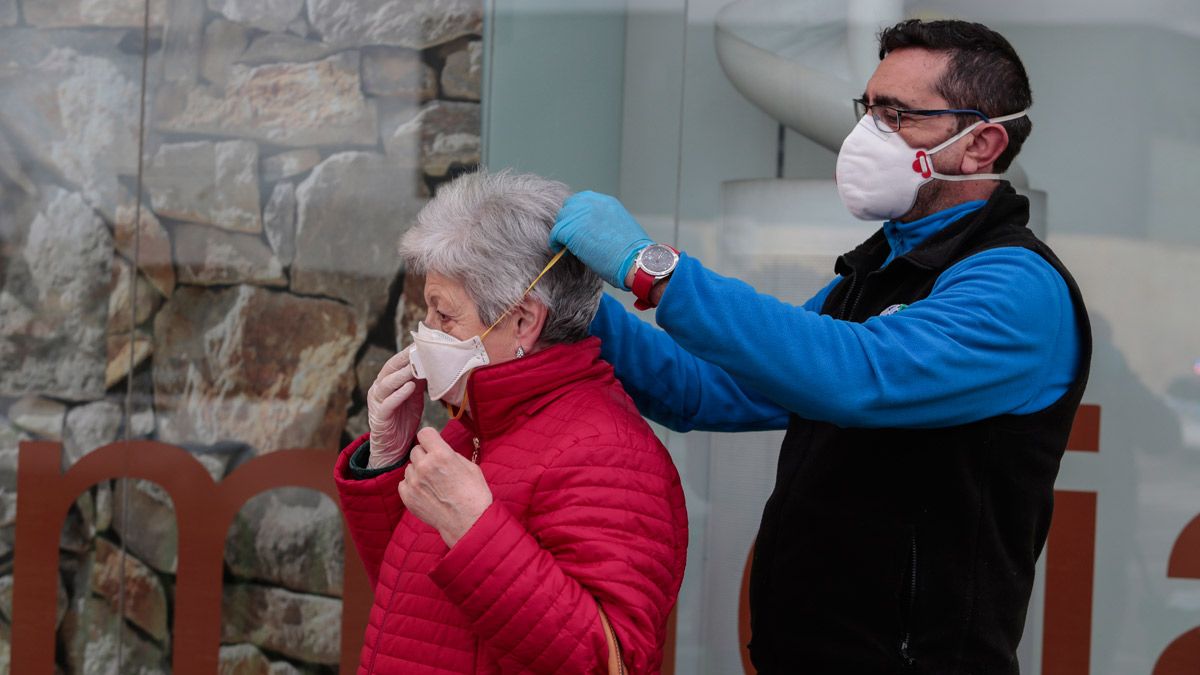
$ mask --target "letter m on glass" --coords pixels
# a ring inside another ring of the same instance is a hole
[[[332,475],[332,455],[329,451],[309,449],[283,450],[264,455],[243,464],[221,482],[216,484],[203,466],[182,448],[153,441],[120,441],[92,451],[65,472],[61,468],[61,445],[53,442],[21,442],[19,452],[18,479],[18,511],[14,559],[12,654],[13,671],[22,675],[55,675],[55,622],[60,532],[70,506],[83,491],[99,482],[119,478],[145,479],[163,487],[174,501],[179,536],[172,669],[174,675],[211,675],[217,672],[221,625],[222,569],[225,540],[230,525],[243,504],[259,492],[291,485],[317,490],[338,501]],[[341,639],[341,673],[354,672],[371,597],[366,575],[348,534],[344,531],[346,556]]]

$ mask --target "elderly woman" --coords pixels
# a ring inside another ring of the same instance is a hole
[[[480,172],[444,184],[402,240],[401,253],[410,271],[425,275],[426,319],[414,334],[414,344],[388,360],[368,393],[370,431],[341,452],[335,471],[345,515],[375,591],[359,672],[367,675],[438,673],[560,673],[657,673],[662,665],[667,618],[677,598],[685,563],[687,531],[683,491],[672,461],[599,355],[599,342],[587,332],[600,298],[601,280],[569,255],[552,257],[545,243],[568,188],[535,176]],[[449,407],[453,418],[441,431],[417,429],[426,392]]]

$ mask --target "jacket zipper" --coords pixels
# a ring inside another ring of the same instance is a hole
[[[479,661],[481,649],[481,640],[476,633],[475,640],[472,668],[472,672],[479,673]],[[473,451],[471,459],[472,463],[478,465],[481,445],[479,437],[473,435],[472,439]]]
[[[915,531],[910,536],[910,581],[905,632],[900,648],[901,656],[905,666],[911,667],[915,661],[910,652],[910,646],[912,635],[912,624],[917,588],[917,543]]]

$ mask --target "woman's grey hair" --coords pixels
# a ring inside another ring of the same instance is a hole
[[[547,244],[558,211],[571,192],[565,184],[529,174],[519,174],[506,170],[493,174],[481,169],[440,186],[435,197],[418,213],[416,223],[402,238],[399,250],[410,272],[423,275],[432,272],[460,281],[476,305],[481,322],[488,326],[521,301],[524,292],[553,256]],[[529,295],[548,307],[548,315],[539,340],[548,344],[576,342],[585,338],[598,307],[603,281],[568,252],[541,278]]]

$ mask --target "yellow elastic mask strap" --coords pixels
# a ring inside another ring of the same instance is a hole
[[[564,248],[553,256],[543,269],[525,290],[517,304],[507,310],[490,326],[479,336],[481,339],[487,336],[493,328],[501,322],[532,290],[538,282],[563,256],[568,250]]]
[[[543,269],[525,290],[521,297],[523,297],[529,293],[546,273],[562,258],[567,251],[565,247],[552,257]]]
[[[451,414],[450,420],[457,420],[461,418],[468,406],[468,398],[469,394],[468,390],[464,388],[463,397],[461,404],[456,413],[454,410],[454,406],[449,403],[445,403],[446,408]]]

